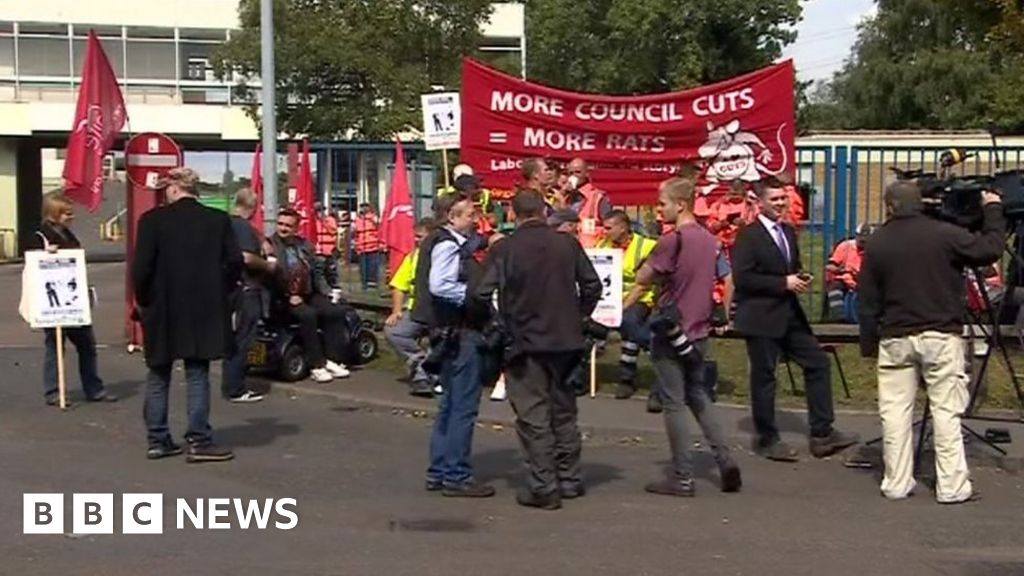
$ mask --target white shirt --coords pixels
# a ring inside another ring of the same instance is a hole
[[[758,219],[768,232],[770,236],[778,247],[778,239],[780,231],[784,245],[785,254],[783,254],[788,263],[792,258],[792,251],[783,227],[781,220],[774,221],[759,213]]]

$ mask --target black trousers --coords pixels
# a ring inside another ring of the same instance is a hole
[[[752,413],[759,445],[766,446],[780,440],[775,421],[776,370],[781,353],[800,366],[804,375],[808,416],[811,435],[818,437],[829,435],[834,421],[830,361],[810,329],[793,314],[782,338],[746,337],[748,358],[750,363],[750,389]]]
[[[571,487],[582,482],[580,470],[581,438],[577,423],[578,416],[575,393],[567,378],[580,360],[580,353],[521,354],[510,361],[506,370],[508,396],[516,415],[517,432],[529,469],[528,487],[534,494],[547,495],[558,489],[560,485]]]
[[[314,294],[302,305],[290,307],[290,313],[300,324],[299,328],[307,358],[312,368],[323,367],[326,359],[341,363],[346,339],[344,309],[331,303],[327,298],[319,294]],[[322,340],[318,331],[318,327],[322,333]]]
[[[262,313],[263,303],[259,289],[249,289],[242,292],[236,305],[234,323],[235,352],[231,357],[225,358],[222,370],[222,378],[221,391],[224,398],[232,398],[242,395],[246,390],[245,380],[247,357],[248,351],[255,341],[257,336],[259,319]]]

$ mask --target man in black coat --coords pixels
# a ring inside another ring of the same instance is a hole
[[[526,190],[518,193],[512,203],[519,225],[515,233],[497,245],[474,295],[477,303],[488,303],[497,289],[499,313],[509,338],[506,375],[509,397],[517,417],[517,430],[530,470],[528,488],[517,495],[518,504],[546,509],[561,508],[561,498],[575,498],[585,494],[580,471],[581,440],[577,424],[576,396],[568,378],[584,351],[583,322],[592,314],[603,292],[601,281],[578,241],[549,227],[544,220],[545,205],[543,197],[537,192]]]
[[[804,373],[810,430],[810,451],[815,457],[824,458],[856,443],[859,438],[835,430],[829,360],[816,339],[797,297],[811,288],[811,277],[803,272],[797,239],[793,228],[780,220],[788,205],[788,196],[782,185],[772,177],[755,184],[761,212],[757,219],[739,232],[732,254],[736,293],[735,328],[745,336],[750,367],[750,388],[752,413],[758,438],[755,447],[758,453],[771,460],[796,461],[796,451],[781,441],[775,422],[776,367],[781,353],[800,365]]]
[[[196,198],[197,174],[189,168],[177,168],[159,181],[156,188],[166,194],[167,204],[147,212],[140,218],[133,261],[131,265],[133,286],[144,331],[144,353],[149,372],[144,412],[149,442],[147,457],[154,459],[181,454],[183,449],[173,442],[167,423],[169,385],[174,361],[183,360],[185,366],[189,425],[185,438],[188,443],[188,461],[193,462],[230,460],[233,456],[232,451],[214,445],[208,420],[210,407],[209,362],[229,355],[233,346],[229,295],[238,288],[243,265],[241,252],[227,214],[201,205]]]

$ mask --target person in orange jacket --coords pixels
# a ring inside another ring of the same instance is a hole
[[[825,279],[828,305],[828,319],[834,321],[844,321],[850,323],[857,323],[857,305],[856,298],[858,277],[863,265],[864,251],[867,239],[873,231],[873,225],[865,223],[859,226],[855,238],[842,241],[838,244],[827,262]]]
[[[710,209],[710,215],[707,226],[710,232],[718,238],[728,255],[730,254],[740,228],[756,219],[757,211],[756,207],[747,196],[746,184],[739,180],[735,180],[731,183],[728,193],[712,205]]]

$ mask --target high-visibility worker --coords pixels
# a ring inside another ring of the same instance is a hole
[[[354,223],[355,247],[360,263],[362,286],[364,290],[377,287],[380,268],[380,253],[383,247],[379,231],[379,219],[373,207],[367,203],[360,205],[359,212]]]
[[[727,255],[731,254],[731,250],[741,227],[752,222],[756,219],[757,212],[756,205],[747,198],[746,187],[742,181],[736,180],[731,184],[728,192],[711,206],[707,227],[719,240],[726,251]]]
[[[392,312],[385,321],[384,336],[398,356],[405,361],[410,377],[410,394],[423,397],[433,397],[433,391],[429,377],[420,366],[427,353],[418,343],[429,334],[429,327],[413,320],[410,313],[415,302],[415,275],[419,259],[419,245],[429,233],[433,225],[433,219],[425,218],[417,223],[414,229],[416,248],[404,257],[390,282],[392,290]]]
[[[570,192],[569,207],[577,213],[580,219],[580,228],[579,239],[584,248],[592,248],[597,246],[605,236],[604,220],[612,210],[611,204],[607,193],[593,185],[590,179],[589,168],[584,160],[580,158],[575,158],[569,163],[567,169]]]
[[[637,361],[641,348],[650,341],[651,334],[647,322],[654,305],[653,291],[647,291],[638,302],[623,311],[622,322],[619,328],[621,339],[621,350],[619,366],[620,381],[616,393],[616,399],[628,399],[636,392]],[[631,220],[627,213],[621,210],[611,210],[604,220],[606,228],[605,237],[598,246],[604,248],[617,248],[623,250],[623,294],[628,294],[635,284],[637,271],[655,248],[657,241],[634,233]]]
[[[825,281],[828,305],[828,320],[857,323],[856,304],[857,282],[863,263],[865,242],[873,230],[872,225],[864,223],[859,226],[855,238],[845,240],[837,244],[826,265]]]
[[[467,194],[477,199],[481,217],[477,221],[478,227],[477,232],[486,237],[490,236],[496,230],[491,218],[493,210],[491,190],[480,187],[480,179],[475,176],[472,167],[466,164],[458,164],[452,170],[452,184],[447,187],[438,188],[437,198],[447,194],[458,193]]]
[[[317,216],[316,223],[316,254],[323,256],[331,256],[335,254],[337,250],[339,228],[337,219],[327,211],[323,210],[322,205],[317,202],[316,207]]]

